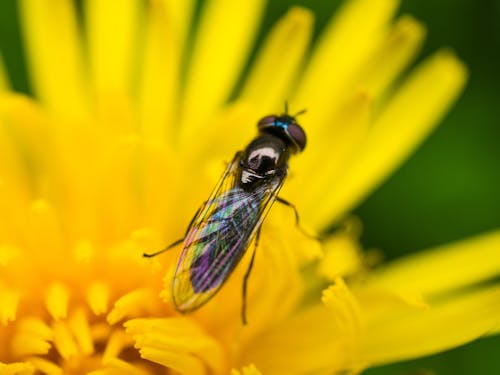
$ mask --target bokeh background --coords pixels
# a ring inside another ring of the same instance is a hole
[[[405,164],[364,202],[355,212],[363,221],[364,229],[361,239],[365,247],[382,249],[387,259],[393,259],[422,249],[500,228],[500,0],[402,0],[400,14],[411,14],[424,23],[428,30],[427,40],[418,61],[444,46],[450,47],[466,62],[470,71],[470,79],[465,92],[437,129]],[[406,374],[423,374],[432,373],[446,375],[470,374],[495,375],[500,374],[500,337],[489,337],[437,355],[368,370],[365,375]],[[0,5],[0,49],[14,88],[19,92],[31,93],[23,51],[17,13],[18,0],[1,0]],[[316,36],[322,30],[341,2],[340,0],[270,0],[262,27],[260,38],[291,4],[307,6],[316,13]]]

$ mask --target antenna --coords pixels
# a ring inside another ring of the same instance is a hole
[[[292,117],[296,117],[303,114],[307,112],[307,109],[302,109],[302,110],[293,115]],[[288,102],[289,101],[285,100],[285,113],[283,114],[288,115],[289,105],[288,107]]]
[[[296,117],[303,114],[307,112],[307,109],[304,109],[300,111],[293,115],[293,117]]]

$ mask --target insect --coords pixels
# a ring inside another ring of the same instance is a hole
[[[248,267],[243,280],[242,322],[246,324],[246,303],[247,283],[253,265],[262,223],[274,202],[278,201],[294,209],[297,225],[299,216],[294,205],[278,197],[278,193],[287,175],[289,156],[303,151],[306,145],[306,134],[295,118],[300,112],[293,116],[287,114],[287,108],[285,104],[285,113],[280,115],[271,115],[263,117],[257,124],[258,134],[243,151],[238,151],[220,179],[209,198],[198,210],[187,229],[185,237],[173,243],[164,249],[155,253],[142,255],[149,257],[155,256],[183,242],[183,248],[178,261],[172,284],[172,295],[174,306],[179,312],[184,313],[196,310],[210,300],[219,290],[232,273],[255,237],[255,244]]]

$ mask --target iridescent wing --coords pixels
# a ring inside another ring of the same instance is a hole
[[[202,205],[188,229],[181,254],[177,265],[172,286],[173,303],[179,312],[187,312],[197,309],[213,297],[228,278],[241,259],[257,230],[275,199],[286,175],[269,177],[250,191],[243,190],[237,183],[238,173],[240,166],[240,156],[238,152],[235,157],[222,176],[207,202]]]

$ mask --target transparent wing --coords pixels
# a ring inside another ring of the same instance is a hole
[[[275,199],[282,184],[285,176],[275,176],[263,182],[250,192],[244,190],[238,186],[237,181],[240,159],[241,154],[237,153],[220,180],[207,202],[202,205],[189,228],[187,233],[174,277],[172,288],[172,292],[174,304],[179,311],[186,312],[197,309],[214,296],[230,275],[242,257],[261,223]]]

